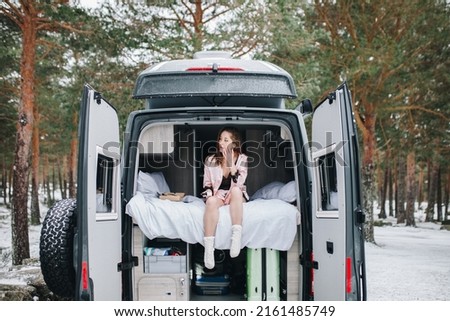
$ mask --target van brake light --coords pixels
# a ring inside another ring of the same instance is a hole
[[[220,71],[244,71],[244,69],[237,67],[218,67],[214,65],[213,66],[201,67],[191,67],[185,70],[188,71],[211,71],[215,72]]]
[[[82,288],[83,290],[87,290],[88,288],[88,265],[86,261],[83,261],[82,264]]]
[[[351,293],[352,289],[352,262],[351,257],[347,257],[346,260],[346,293]]]

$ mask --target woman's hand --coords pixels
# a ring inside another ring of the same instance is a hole
[[[237,170],[236,164],[235,163],[236,157],[235,153],[233,149],[234,144],[229,144],[224,150],[223,157],[224,155],[225,163],[227,168],[230,168],[230,173],[233,177],[236,174]]]
[[[234,165],[234,161],[230,169],[230,174],[231,176],[235,176],[237,172],[237,168],[235,164]]]
[[[206,199],[212,196],[212,189],[210,188],[208,188],[202,192],[201,195],[202,197]]]

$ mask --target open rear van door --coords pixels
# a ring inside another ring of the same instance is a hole
[[[79,130],[78,180],[77,199],[77,216],[75,240],[76,276],[76,300],[121,300],[121,274],[118,267],[121,260],[121,216],[119,124],[116,110],[95,91],[89,85],[85,85],[81,104]]]
[[[313,114],[312,133],[313,199],[312,209],[314,278],[313,284],[314,300],[364,300],[366,295],[364,245],[363,230],[364,217],[361,210],[362,206],[360,182],[360,170],[357,134],[352,109],[351,97],[347,85],[344,83],[318,105]]]

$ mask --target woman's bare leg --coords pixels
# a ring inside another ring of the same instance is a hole
[[[223,201],[215,196],[211,196],[206,200],[206,204],[205,211],[203,219],[204,223],[204,233],[205,237],[215,236],[216,229],[219,218],[219,208],[224,205]]]
[[[204,258],[205,267],[209,269],[213,269],[215,265],[214,254],[214,243],[215,233],[217,225],[219,218],[219,207],[224,204],[222,200],[214,196],[211,196],[206,201],[206,206],[203,221],[204,219],[204,245],[205,249]]]
[[[233,187],[230,192],[231,193],[230,202],[230,212],[232,225],[242,225],[243,209],[243,204],[244,200],[242,192],[238,187]]]

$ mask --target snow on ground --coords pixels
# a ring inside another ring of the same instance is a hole
[[[12,238],[11,233],[11,217],[10,215],[11,211],[4,206],[0,204],[0,272],[7,271],[11,266],[11,242]],[[41,225],[37,226],[33,226],[29,225],[30,258],[39,259],[39,242],[41,227]],[[41,205],[41,222],[43,221],[48,208]],[[1,278],[0,283],[3,283]]]
[[[375,239],[377,244],[366,244],[367,281],[368,285],[368,300],[379,300],[402,301],[425,300],[429,301],[438,300],[450,300],[450,231],[442,230],[440,225],[432,223],[418,223],[418,227],[393,226],[375,227]]]
[[[417,228],[407,227],[402,224],[396,224],[395,218],[389,218],[383,221],[389,225],[375,226],[375,238],[376,244],[366,243],[366,265],[368,292],[368,301],[450,301],[450,231],[443,229],[441,225],[436,223],[425,223],[423,211],[418,209],[416,214],[417,222]],[[11,267],[11,223],[10,210],[0,205],[0,273],[8,271]],[[30,226],[30,251],[31,257],[37,259],[39,255],[39,240],[41,226]],[[0,284],[24,284],[24,278],[11,279],[0,276]],[[42,221],[48,208],[41,207]]]

